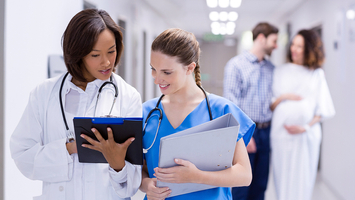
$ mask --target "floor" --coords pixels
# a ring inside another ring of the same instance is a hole
[[[315,186],[313,192],[312,200],[339,200],[331,191],[328,187],[322,180],[320,175],[318,175],[316,181]],[[277,200],[276,197],[274,185],[272,175],[272,173],[270,173],[269,178],[268,187],[265,196],[265,200]]]
[[[312,200],[339,200],[331,191],[322,180],[320,176],[318,176],[316,182],[313,194],[313,196]],[[272,174],[270,174],[270,176],[267,190],[265,196],[265,200],[276,200],[276,196],[273,185]],[[141,200],[144,198],[145,194],[140,191],[138,191],[136,195],[132,197],[132,200]]]

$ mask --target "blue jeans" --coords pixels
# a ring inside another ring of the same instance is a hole
[[[270,150],[270,125],[268,128],[260,129],[256,128],[254,132],[253,137],[255,141],[257,149],[257,153],[249,153],[249,157],[251,165],[253,177],[251,184],[247,187],[233,187],[232,192],[233,200],[264,200],[264,194],[266,190],[268,179],[269,170]]]

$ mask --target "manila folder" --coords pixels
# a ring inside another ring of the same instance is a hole
[[[205,171],[216,171],[223,170],[232,166],[232,162],[233,158],[239,130],[239,124],[232,114],[229,113],[213,120],[191,128],[161,138],[160,142],[159,167],[164,168],[172,167],[177,165],[173,160],[177,158],[190,161],[199,169]],[[156,185],[159,187],[169,187],[172,191],[169,197],[214,188],[218,186],[190,183],[172,183],[162,182],[158,180]]]

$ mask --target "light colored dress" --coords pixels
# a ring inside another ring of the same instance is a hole
[[[316,176],[321,140],[321,123],[316,123],[306,132],[298,134],[289,134],[283,125],[298,125],[302,126],[309,123],[313,119],[315,115],[321,116],[321,121],[335,115],[335,111],[328,87],[326,81],[323,69],[311,70],[303,66],[289,63],[275,69],[274,73],[273,90],[274,100],[281,95],[287,93],[295,94],[301,96],[302,100],[298,101],[286,100],[281,102],[274,110],[271,129],[271,138],[272,164],[274,179],[277,196],[279,200],[310,200],[311,198]]]

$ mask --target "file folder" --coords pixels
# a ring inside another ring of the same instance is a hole
[[[223,170],[232,166],[232,163],[240,125],[239,124],[232,114],[229,113],[213,120],[191,128],[161,138],[160,142],[159,163],[158,162],[159,167],[164,168],[172,167],[178,165],[173,161],[176,158],[187,160],[193,163],[199,169],[205,171],[218,171]],[[159,187],[169,187],[172,191],[169,197],[214,188],[218,186],[190,183],[170,183],[162,182],[158,180],[156,185]]]
[[[126,160],[133,164],[139,165],[143,165],[143,158],[142,135],[142,118],[124,118],[90,117],[77,117],[73,118],[75,133],[79,162],[84,163],[107,163],[107,162],[102,153],[98,151],[87,148],[80,146],[83,144],[90,144],[79,135],[84,134],[95,140],[98,140],[94,134],[91,130],[91,128],[96,128],[100,133],[104,139],[108,139],[107,131],[107,127],[111,128],[113,133],[114,139],[117,143],[122,143],[126,141],[129,137],[135,137],[135,139],[130,145],[127,150],[126,156]]]

